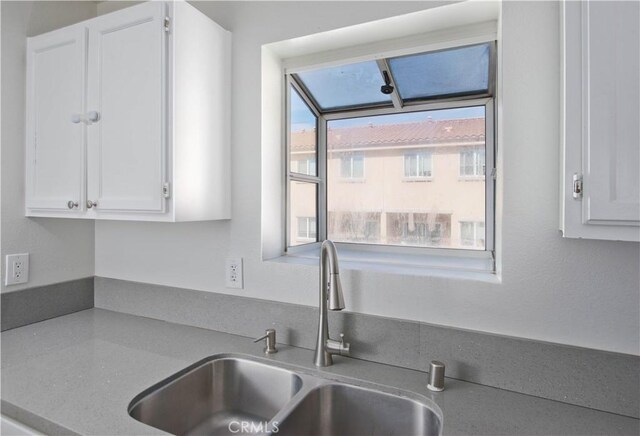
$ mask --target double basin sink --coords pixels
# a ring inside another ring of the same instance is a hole
[[[282,364],[256,358],[225,355],[207,358],[175,374],[141,393],[130,403],[129,414],[138,421],[175,435],[245,435],[249,434],[310,436],[321,435],[350,435],[441,435],[442,415],[435,403],[425,397],[408,392],[392,391],[384,387],[365,383],[356,385],[347,382],[331,380],[304,369],[292,369]]]

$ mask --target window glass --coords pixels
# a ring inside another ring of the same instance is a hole
[[[297,181],[289,181],[290,202],[289,213],[289,246],[295,246],[315,242],[317,241],[317,184]]]
[[[297,236],[298,240],[307,240],[316,241],[316,229],[317,229],[315,217],[297,217]]]
[[[389,59],[388,62],[401,98],[407,100],[456,95],[483,93],[488,92],[489,82],[490,52],[491,43],[399,57]]]
[[[461,245],[466,247],[485,248],[485,226],[484,222],[460,222]]]
[[[380,93],[380,87],[384,84],[384,80],[375,61],[364,62],[337,66],[299,73],[295,75],[304,85],[322,110],[326,110],[384,103],[391,103],[391,96]]]
[[[289,104],[290,110],[290,130],[289,134],[290,152],[290,168],[291,172],[316,176],[317,138],[317,118],[298,93],[294,87],[290,87],[290,100]]]
[[[485,128],[485,107],[471,107],[343,119],[327,122],[327,237],[333,241],[389,245],[476,249],[484,249],[485,183],[483,178],[469,181],[459,176],[460,146],[467,147],[477,156],[471,159],[473,171],[484,166]],[[411,183],[411,179],[431,177],[436,174],[432,183]],[[468,236],[470,231],[460,222],[473,222],[472,235]],[[357,183],[350,183],[346,178],[363,178]],[[366,161],[366,179],[363,173]]]

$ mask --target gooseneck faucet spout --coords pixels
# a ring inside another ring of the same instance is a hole
[[[330,338],[328,331],[328,310],[341,310],[345,307],[343,294],[339,274],[337,251],[333,242],[326,239],[321,245],[319,271],[320,279],[319,296],[320,294],[319,311],[319,319],[317,340],[314,359],[314,365],[321,367],[333,365],[332,354],[349,355],[350,349],[350,344],[344,341],[344,334],[341,334],[341,340],[337,341]]]

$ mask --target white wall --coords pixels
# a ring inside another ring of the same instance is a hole
[[[90,221],[24,218],[24,195],[25,141],[24,132],[25,98],[26,38],[96,16],[96,5],[92,2],[33,2],[1,1],[1,53],[2,71],[1,88],[2,92],[1,109],[2,114],[1,153],[1,250],[3,275],[5,254],[30,252],[30,281],[26,284],[5,287],[2,279],[2,291],[9,291],[46,284],[55,283],[94,275],[94,223]]]
[[[441,278],[412,277],[361,271],[343,271],[348,310],[639,355],[640,338],[639,244],[562,239],[558,231],[559,117],[559,5],[554,2],[505,2],[503,6],[503,142],[503,182],[502,284],[496,284]],[[429,7],[436,3],[365,2],[199,2],[194,4],[233,33],[232,137],[233,219],[229,222],[178,224],[157,224],[97,221],[96,226],[96,275],[310,305],[317,305],[317,268],[261,261],[260,205],[261,181],[261,45]],[[235,255],[245,258],[245,290],[224,289],[223,270],[225,257]],[[279,208],[278,203],[264,207]]]

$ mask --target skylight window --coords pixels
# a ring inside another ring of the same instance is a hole
[[[320,110],[332,110],[391,103],[391,97],[380,92],[380,87],[384,82],[376,62],[371,61],[338,66],[298,73],[296,76],[309,93],[311,98],[316,102]]]
[[[364,62],[352,63],[291,74],[320,112],[330,112],[381,107],[394,107],[398,110],[405,105],[430,100],[454,97],[477,97],[488,96],[491,92],[491,71],[494,42],[480,44]]]
[[[488,93],[491,44],[483,44],[453,49],[394,58],[389,59],[388,62],[402,100],[411,100],[438,97]]]

